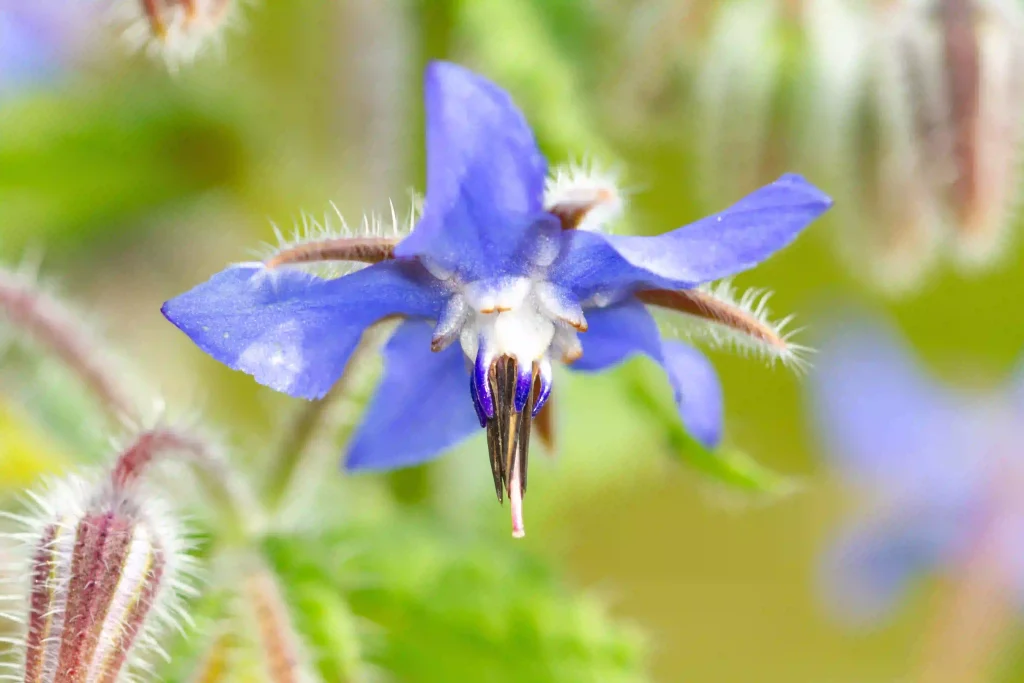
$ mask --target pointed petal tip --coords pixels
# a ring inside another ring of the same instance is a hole
[[[786,185],[803,192],[807,194],[808,200],[820,204],[822,213],[834,204],[834,200],[819,188],[810,182],[802,175],[795,173],[786,173],[779,177],[773,184],[778,185]]]

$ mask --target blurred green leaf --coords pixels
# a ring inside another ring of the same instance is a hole
[[[42,432],[34,428],[33,424],[17,411],[0,400],[0,488],[6,491],[17,490],[33,486],[41,475],[62,471],[67,465],[69,460],[65,453]]]
[[[243,167],[242,146],[231,124],[162,91],[142,88],[126,92],[78,91],[73,94],[43,94],[6,101],[0,109],[0,217],[4,250],[17,255],[26,246],[46,245],[48,249],[69,252],[91,243],[99,236],[124,234],[123,224],[145,219],[154,208],[184,200],[233,183]]]
[[[541,140],[557,148],[553,161],[557,163],[565,153],[578,158],[584,154],[611,162],[610,151],[595,128],[574,62],[565,55],[552,37],[537,6],[533,3],[498,0],[459,0],[456,5],[458,38],[470,46],[484,73],[511,92],[536,129]]]
[[[422,519],[404,517],[385,524],[357,528],[311,539],[277,538],[267,544],[286,585],[318,583],[321,590],[343,591],[354,613],[379,626],[382,631],[366,641],[366,659],[409,683],[446,683],[471,680],[482,683],[602,681],[627,683],[645,681],[643,648],[636,632],[611,620],[598,602],[565,587],[545,564],[516,550],[508,541],[450,532]]]
[[[304,582],[291,587],[286,587],[292,600],[293,610],[298,622],[297,627],[307,638],[308,647],[313,651],[315,664],[323,680],[332,682],[349,683],[362,680],[363,659],[357,619],[337,589],[325,584],[313,582]]]

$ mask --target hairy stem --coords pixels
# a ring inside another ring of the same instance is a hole
[[[301,472],[313,445],[321,433],[331,406],[350,392],[352,386],[358,382],[358,370],[369,351],[376,347],[377,335],[371,330],[366,334],[350,357],[340,379],[323,399],[305,404],[293,415],[291,423],[283,432],[283,437],[271,454],[265,493],[268,508],[274,510],[283,504]]]
[[[214,445],[192,433],[166,428],[158,428],[143,432],[118,456],[111,474],[111,482],[116,490],[126,490],[135,484],[157,458],[173,453],[185,455],[204,491],[204,499],[213,503],[218,510],[218,519],[225,522],[232,533],[239,536],[243,535],[258,511],[258,507],[251,492],[243,479],[235,474],[226,460]]]
[[[104,408],[117,418],[137,418],[137,409],[121,379],[102,352],[99,345],[71,311],[57,300],[41,291],[35,283],[15,273],[0,268],[0,310],[15,328],[29,335],[65,364],[96,397]]]
[[[775,347],[786,347],[786,341],[776,330],[745,309],[730,302],[719,299],[705,291],[697,289],[687,290],[648,290],[637,292],[636,297],[644,303],[698,317],[721,325]]]
[[[261,652],[266,666],[266,678],[272,683],[298,683],[301,679],[301,665],[298,647],[299,639],[295,630],[277,579],[266,567],[261,566],[250,574],[244,581],[243,591],[245,604],[250,608]]]
[[[372,264],[394,258],[394,250],[399,238],[375,237],[351,237],[307,242],[288,247],[276,252],[264,262],[265,266],[271,269],[287,265],[336,261],[358,262]]]

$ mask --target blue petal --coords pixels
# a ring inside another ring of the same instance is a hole
[[[569,367],[575,370],[586,371],[604,370],[637,353],[645,354],[662,365],[673,389],[676,403],[683,423],[690,434],[709,448],[715,448],[721,440],[723,425],[723,396],[716,372],[705,356],[695,349],[676,341],[662,339],[655,322],[642,304],[633,298],[610,307],[586,310],[589,330],[581,335],[583,356]]]
[[[905,349],[885,331],[865,320],[837,327],[821,344],[810,385],[809,408],[828,455],[833,457],[842,473],[874,490],[880,488],[896,494],[936,499],[970,496],[972,487],[979,483],[984,459],[971,456],[977,452],[970,416],[972,408],[926,374]]]
[[[949,514],[936,514],[934,510],[902,511],[897,515],[862,523],[845,532],[826,555],[822,580],[826,600],[840,616],[855,622],[870,622],[885,616],[905,593],[912,580],[928,572],[949,568],[968,539],[970,519],[960,511]]]
[[[470,381],[461,347],[457,343],[438,353],[430,351],[432,328],[420,321],[407,321],[400,326],[384,348],[384,374],[382,382],[350,446],[345,465],[347,470],[383,470],[412,465],[432,459],[480,429],[470,396]]]
[[[749,195],[724,211],[665,234],[652,237],[612,235],[578,231],[566,236],[570,243],[562,260],[557,264],[551,280],[571,289],[582,301],[597,293],[627,292],[646,287],[665,288],[687,288],[735,274],[757,265],[788,244],[810,223],[831,207],[832,200],[797,174],[788,174]]]
[[[534,227],[538,221],[555,222],[543,210],[543,195],[547,164],[536,145],[532,131],[506,92],[474,72],[450,63],[434,62],[426,69],[425,84],[427,135],[427,188],[424,215],[414,231],[395,249],[399,256],[423,256],[470,281],[493,275],[523,272],[522,253],[532,247]]]
[[[312,399],[324,396],[341,375],[364,330],[384,316],[397,315],[437,318],[442,302],[442,293],[431,288],[429,279],[411,264],[384,262],[334,280],[325,280],[294,270],[267,271],[249,268],[230,268],[213,276],[209,281],[165,303],[161,311],[205,352],[231,368],[251,374],[259,383],[296,397]]]
[[[40,2],[36,3],[0,3],[0,90],[27,85],[37,81],[44,81],[57,72],[71,51],[71,43],[76,42],[72,29],[75,25],[76,15],[83,13],[69,3]],[[85,18],[78,16],[79,23]]]

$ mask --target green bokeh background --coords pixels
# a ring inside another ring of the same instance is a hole
[[[421,71],[427,59],[451,58],[482,72],[509,89],[535,127],[552,163],[588,156],[621,166],[631,188],[628,228],[645,233],[674,228],[728,203],[750,189],[701,155],[701,102],[695,82],[703,60],[702,22],[717,3],[693,3],[689,15],[667,0],[637,3],[572,0],[292,0],[247,6],[239,26],[228,32],[222,57],[211,53],[173,76],[149,60],[123,57],[116,45],[42,88],[0,101],[0,254],[8,264],[42,248],[45,274],[58,276],[60,288],[94,318],[130,362],[156,378],[169,403],[233,425],[255,444],[293,403],[208,359],[160,316],[159,304],[273,237],[271,223],[290,228],[302,210],[321,215],[333,200],[350,219],[387,208],[387,197],[403,207],[407,186],[423,187]],[[896,680],[907,672],[936,594],[926,585],[888,622],[868,631],[845,629],[826,613],[818,591],[819,557],[848,508],[810,433],[800,378],[786,370],[712,351],[726,391],[728,442],[771,469],[797,477],[798,491],[771,502],[722,490],[679,463],[650,407],[629,390],[637,380],[668,393],[641,360],[601,378],[559,375],[557,389],[560,450],[556,458],[533,457],[525,548],[565,568],[572,583],[603,596],[615,615],[638,625],[650,639],[652,674],[657,681],[828,683]],[[859,207],[839,205],[791,247],[738,282],[774,290],[773,309],[797,315],[809,341],[841,303],[876,310],[896,321],[928,364],[943,376],[984,388],[1006,376],[1024,346],[1022,250],[1012,245],[999,267],[965,276],[944,265],[919,293],[896,300],[882,296],[843,268],[830,233]],[[475,441],[437,464],[391,478],[400,496],[458,526],[469,515],[505,542],[507,512],[487,499],[491,486],[481,442]],[[805,120],[805,49],[798,31],[784,27],[774,38],[782,55],[765,144],[772,158],[755,180],[766,183],[778,169],[803,172],[830,190],[813,169],[814,145],[800,135]],[[6,487],[22,487],[32,471],[82,459],[10,403],[0,403],[0,474]],[[740,158],[749,150],[722,148],[719,155]],[[652,96],[641,80],[660,78]]]

